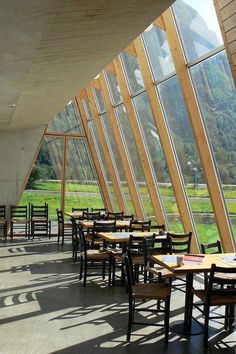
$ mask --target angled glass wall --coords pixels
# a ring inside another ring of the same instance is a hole
[[[75,138],[71,138],[67,140],[66,165],[66,183],[65,206],[65,211],[71,211],[72,208],[93,208],[103,208],[104,206],[103,202],[97,182],[95,171],[87,144],[86,140],[82,139]]]
[[[56,209],[60,209],[61,201],[61,182],[63,151],[63,138],[59,137],[44,137],[42,145],[37,158],[33,167],[24,192],[20,200],[20,205],[28,205],[29,203],[37,205],[43,205],[46,201],[49,206],[49,218],[52,220],[56,220]]]

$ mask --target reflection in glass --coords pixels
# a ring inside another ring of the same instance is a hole
[[[76,105],[74,101],[70,101],[65,107],[64,111],[63,112],[59,112],[51,122],[47,130],[47,131],[51,132],[55,131],[56,132],[60,132],[73,134],[81,134],[82,132],[82,128],[81,124],[78,110]]]
[[[146,93],[142,93],[134,98],[135,107],[136,107],[138,114],[139,121],[141,125],[143,136],[148,153],[150,162],[153,169],[156,181],[163,203],[168,222],[169,230],[171,230],[179,232],[183,232],[183,229],[176,200],[174,195],[172,186],[170,180],[168,171],[166,165],[164,156],[158,133],[153,116],[151,110],[147,95]]]
[[[65,206],[65,210],[71,211],[72,207],[76,208],[100,208],[104,207],[103,201],[100,192],[95,171],[86,141],[82,139],[70,138],[67,142],[67,150],[66,173],[66,183]]]
[[[122,100],[120,89],[118,84],[116,76],[109,72],[106,72],[105,75],[107,79],[108,85],[109,86],[112,100],[112,102],[114,105],[118,105]]]
[[[85,113],[87,120],[89,120],[93,119],[93,117],[89,102],[85,101],[87,100],[82,99],[82,102]]]
[[[176,76],[158,85],[158,87],[166,118],[169,124],[170,131],[177,155],[183,176],[191,208],[196,225],[198,234],[201,242],[212,242],[220,238],[219,236],[215,221],[210,199],[201,166],[192,131],[177,78]]]
[[[122,104],[115,109],[120,125],[124,141],[132,170],[134,178],[135,183],[136,183],[141,200],[142,205],[145,213],[148,218],[153,219],[155,218],[152,204],[150,198],[143,170],[138,151],[130,124],[125,108]]]
[[[164,77],[174,72],[175,70],[166,36],[165,31],[153,25],[151,28],[143,32],[144,43],[147,50],[148,56],[150,62],[153,75],[155,81],[160,80]]]
[[[236,236],[236,209],[235,205],[236,197],[236,112],[236,91],[225,51],[210,58],[191,68],[191,72],[201,110],[207,129],[213,150],[226,200],[231,220],[234,227],[234,232]]]
[[[125,52],[122,52],[121,56],[124,66],[127,79],[131,95],[132,94],[134,94],[144,89],[144,85],[141,71],[138,63],[137,58],[124,51]]]
[[[173,5],[174,13],[187,58],[188,62],[190,62],[194,59],[207,53],[223,44],[223,42],[214,6],[212,0],[177,0]]]
[[[45,137],[34,166],[23,194],[20,201],[20,205],[25,205],[31,203],[37,205],[43,205],[46,201],[49,206],[49,218],[52,220],[57,220],[56,209],[60,209],[61,195],[61,170],[62,166],[63,144],[63,139],[57,137],[53,138],[49,137]]]
[[[98,112],[101,114],[105,112],[106,110],[104,102],[101,91],[96,88],[93,88],[94,96],[95,96],[95,100]]]
[[[110,155],[113,161],[113,165],[116,171],[116,174],[118,177],[119,182],[122,188],[121,189],[123,193],[124,198],[126,202],[126,206],[128,207],[128,212],[133,214],[134,212],[134,208],[130,197],[128,187],[127,189],[126,179],[124,175],[123,167],[121,163],[120,157],[117,146],[115,140],[113,132],[111,128],[110,123],[106,115],[107,114],[101,115],[101,119],[109,150]]]

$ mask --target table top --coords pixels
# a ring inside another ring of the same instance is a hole
[[[204,272],[209,272],[212,264],[216,264],[217,266],[229,268],[236,267],[236,257],[235,253],[219,253],[221,254],[192,255],[192,262],[190,257],[185,257],[189,260],[183,261],[183,265],[178,268],[176,262],[178,256],[185,256],[183,255],[154,255],[150,258],[156,263],[166,268],[175,274],[197,273]],[[198,259],[202,260],[199,262],[195,261]]]
[[[130,235],[136,236],[141,238],[142,237],[148,237],[153,235],[153,232],[143,231],[145,232],[138,231],[134,231],[136,232],[116,232],[112,233],[104,232],[99,233],[98,235],[106,241],[110,243],[128,243]],[[157,236],[157,237],[164,240],[166,239],[166,236],[165,235],[164,235]]]
[[[83,227],[84,228],[92,228],[95,221],[99,224],[100,221],[103,225],[104,224],[108,225],[116,221],[116,227],[120,228],[124,228],[129,226],[130,225],[130,221],[129,220],[79,220],[79,222]]]
[[[66,215],[70,217],[76,218],[81,217],[83,212],[81,211],[75,211],[73,212],[64,212],[64,215]]]

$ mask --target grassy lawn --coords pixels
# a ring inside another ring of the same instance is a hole
[[[200,238],[200,242],[208,242],[217,240],[219,237],[216,225],[206,216],[201,214],[212,214],[212,208],[209,200],[204,198],[208,198],[208,193],[206,188],[202,188],[187,186],[187,193],[189,197],[194,197],[203,198],[200,200],[190,200],[190,204],[193,212],[195,215],[197,230]],[[27,205],[29,202],[37,205],[43,204],[46,200],[49,205],[49,218],[52,220],[56,220],[56,208],[60,209],[60,194],[61,186],[60,182],[37,182],[36,185],[37,190],[45,191],[41,194],[33,191],[25,191],[20,201],[20,205]],[[95,185],[82,185],[74,183],[67,183],[66,188],[67,192],[87,192],[89,195],[66,195],[65,208],[67,211],[71,211],[72,207],[95,207],[100,208],[104,207],[100,194],[94,196],[93,193],[99,193],[99,188]],[[180,232],[184,231],[178,217],[178,210],[177,205],[174,199],[163,199],[164,209],[168,215],[169,227],[172,231]],[[147,188],[142,186],[139,189],[147,217],[153,218],[153,208],[149,198],[145,198],[148,194]],[[174,195],[173,190],[171,186],[160,186],[160,195],[166,197],[170,197]],[[232,187],[227,187],[224,191],[225,197],[228,198],[236,199],[236,189]],[[133,207],[128,190],[127,186],[123,184],[123,190],[126,191],[126,198],[130,212],[133,213]],[[236,215],[236,203],[226,200],[229,212],[232,214]],[[236,232],[236,225],[233,225],[235,234]],[[50,191],[54,191],[53,195]]]

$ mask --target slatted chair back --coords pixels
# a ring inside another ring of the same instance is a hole
[[[48,205],[45,201],[44,205],[37,205],[31,204],[31,210],[30,214],[31,216],[31,220],[34,219],[41,219],[48,220]]]
[[[88,212],[84,211],[82,214],[82,219],[87,220],[100,220],[104,218],[100,211],[98,212]]]
[[[96,212],[101,211],[99,212],[104,213],[108,210],[105,208],[91,208],[91,212]]]
[[[6,216],[6,206],[4,205],[0,205],[0,219],[1,219],[5,220]]]
[[[167,240],[168,238],[171,245],[172,254],[173,253],[178,253],[185,254],[190,253],[191,243],[192,236],[192,232],[190,232],[186,234],[179,234],[171,233],[167,232]]]
[[[132,214],[124,214],[123,216],[123,220],[134,220],[134,215]]]
[[[213,254],[222,253],[222,247],[220,239],[215,242],[211,243],[201,243],[201,252],[204,254]]]
[[[10,208],[10,216],[11,220],[27,220],[28,216],[28,210],[27,205],[23,206],[19,206],[11,205]]]
[[[112,221],[108,223],[105,221],[94,221],[92,231],[96,234],[98,234],[100,232],[115,232],[116,230],[116,221]]]
[[[151,220],[146,221],[132,220],[131,219],[130,224],[129,231],[131,232],[136,231],[140,231],[144,232],[145,231],[150,231],[151,221]]]
[[[72,212],[80,211],[83,212],[83,211],[88,212],[89,210],[89,208],[76,208],[72,207]]]
[[[161,225],[157,224],[151,224],[150,227],[150,231],[154,231],[152,232],[161,234],[165,232],[166,228],[164,224]]]
[[[121,212],[110,212],[108,211],[105,216],[105,219],[108,220],[123,220],[124,213],[123,211]]]

